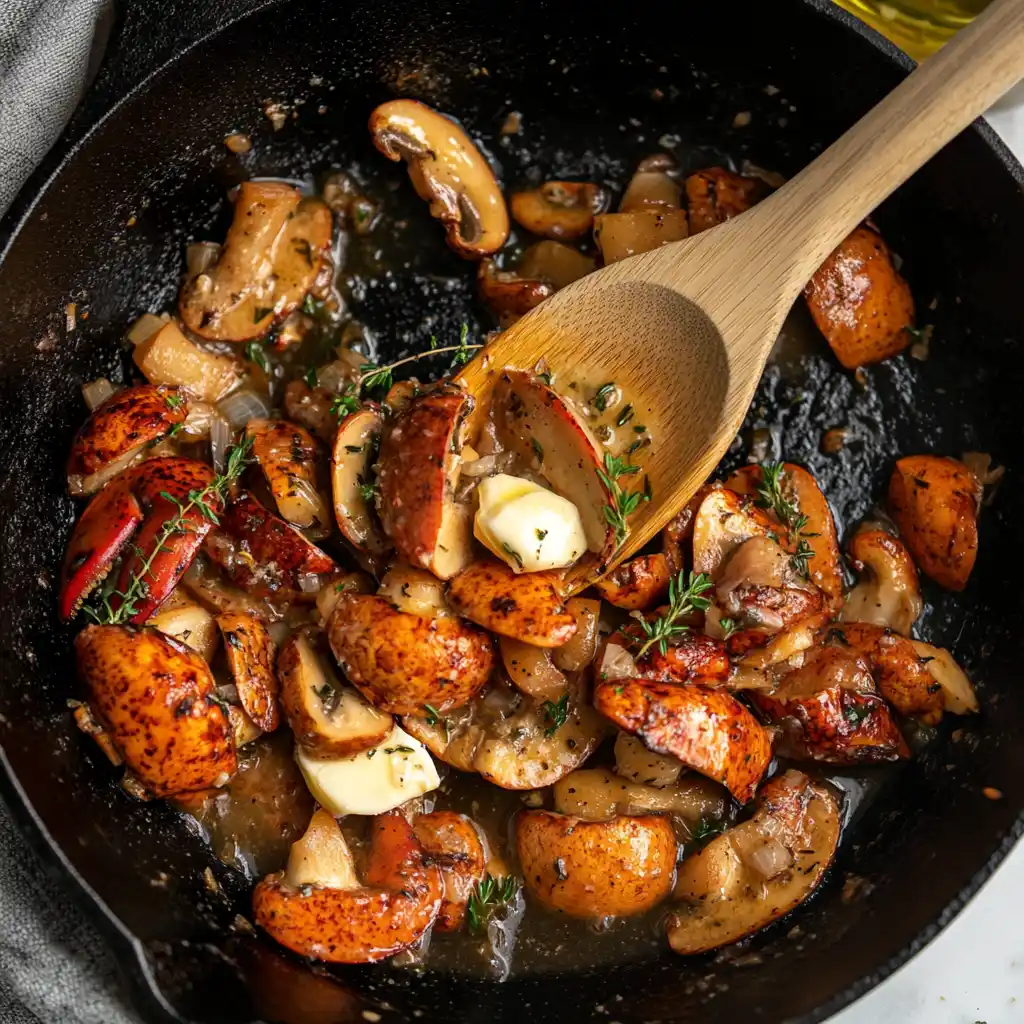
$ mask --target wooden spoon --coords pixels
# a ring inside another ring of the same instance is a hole
[[[461,378],[483,407],[496,376],[504,367],[531,368],[543,357],[558,382],[560,372],[597,383],[613,379],[629,397],[652,438],[641,467],[649,477],[654,496],[629,518],[630,533],[609,564],[582,564],[571,589],[577,590],[637,550],[661,529],[706,480],[736,436],[785,317],[811,275],[859,222],[951,139],[1024,76],[1024,0],[999,0],[924,64],[802,172],[755,208],[695,237],[617,262],[559,291],[502,334],[462,370]]]

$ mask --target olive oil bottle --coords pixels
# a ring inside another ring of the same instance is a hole
[[[840,5],[859,17],[899,46],[915,59],[920,60],[937,50],[957,32],[984,10],[991,0],[836,0]]]

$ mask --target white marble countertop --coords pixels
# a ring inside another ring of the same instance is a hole
[[[1024,845],[1022,841],[960,915],[931,944],[885,982],[831,1020],[829,1024],[1005,1024],[1024,1023],[1024,932],[1019,919],[1024,906]],[[987,115],[990,122],[1024,164],[1024,82]]]

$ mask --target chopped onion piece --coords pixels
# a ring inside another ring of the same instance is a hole
[[[218,411],[226,420],[232,430],[236,430],[246,425],[250,420],[268,418],[271,413],[270,405],[266,397],[262,394],[247,388],[242,388],[229,395],[218,403],[217,407]]]
[[[148,339],[166,324],[166,318],[147,313],[139,317],[127,333],[126,338],[134,345],[138,345]]]
[[[212,417],[216,414],[213,406],[209,403],[197,402],[192,405],[182,427],[183,431],[195,438],[202,438],[209,433]]]
[[[636,664],[634,659],[627,649],[615,643],[609,643],[605,647],[598,670],[598,679],[612,679],[631,678],[636,675]]]
[[[322,582],[320,575],[313,573],[304,573],[298,575],[298,583],[300,591],[304,593],[316,593],[321,590]]]
[[[230,424],[226,418],[217,411],[211,411],[209,423],[209,432],[211,452],[211,459],[215,470],[219,473],[223,472],[226,464],[227,451],[231,443],[233,432]]]
[[[791,866],[793,862],[793,856],[784,844],[775,838],[767,838],[765,842],[749,851],[741,851],[741,856],[751,868],[767,879],[773,878]]]
[[[82,386],[83,399],[92,412],[117,390],[107,378],[99,378]]]

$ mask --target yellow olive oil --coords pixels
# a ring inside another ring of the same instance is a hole
[[[984,10],[991,0],[836,0],[840,5],[859,17],[899,46],[915,59],[920,60],[936,51],[958,31]]]

